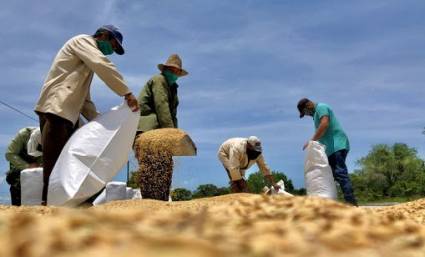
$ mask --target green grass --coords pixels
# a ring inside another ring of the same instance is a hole
[[[368,201],[360,199],[358,201],[360,205],[369,205],[386,203],[393,202],[402,203],[416,200],[425,197],[423,196],[412,196],[410,197],[391,197]]]

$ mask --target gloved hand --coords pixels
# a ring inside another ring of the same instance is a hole
[[[281,187],[274,182],[274,179],[272,175],[270,174],[271,175],[266,175],[264,176],[268,183],[273,186],[276,191],[278,191]]]
[[[139,111],[139,107],[138,102],[134,95],[131,93],[127,94],[124,97],[127,103],[127,104],[133,112],[135,112]]]
[[[231,181],[231,189],[232,193],[236,193],[249,192],[248,186],[246,181],[244,180],[246,179],[241,179],[237,180]]]

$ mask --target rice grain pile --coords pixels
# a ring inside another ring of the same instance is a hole
[[[373,209],[376,213],[385,215],[389,215],[396,219],[402,219],[413,220],[420,224],[425,225],[425,198],[414,201],[387,207],[381,208]]]
[[[144,199],[168,200],[172,179],[173,165],[173,161],[172,157],[178,149],[178,143],[188,135],[180,129],[166,128],[164,129],[157,129],[146,132],[138,136],[135,142],[135,148],[136,154],[139,164],[139,168],[137,176],[141,190],[141,193]]]
[[[112,202],[98,207],[87,209],[71,209],[57,208],[50,212],[48,207],[39,207],[45,212],[17,211],[28,208],[0,208],[0,256],[16,257],[73,256],[107,256],[133,257],[139,256],[162,257],[208,257],[212,256],[235,257],[272,257],[279,256],[302,257],[316,256],[323,257],[354,257],[363,256],[408,257],[425,256],[425,226],[417,221],[420,215],[422,219],[425,214],[420,206],[425,200],[421,200],[400,206],[402,211],[409,211],[410,204],[416,208],[407,215],[398,215],[397,206],[382,208],[378,210],[352,207],[326,199],[302,197],[264,196],[247,194],[235,194],[218,197],[181,202],[165,202],[150,200],[133,200]]]

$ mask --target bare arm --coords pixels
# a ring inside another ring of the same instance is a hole
[[[329,126],[329,116],[323,116],[320,120],[320,124],[313,137],[311,140],[314,141],[318,141],[326,132]]]
[[[314,141],[318,141],[326,132],[329,126],[329,116],[324,116],[320,119],[320,123],[319,126],[311,140]],[[306,142],[303,147],[303,149],[304,151],[307,147],[309,142]]]

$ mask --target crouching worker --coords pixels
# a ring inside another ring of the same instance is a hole
[[[248,138],[231,138],[224,142],[220,147],[218,153],[218,157],[226,170],[230,180],[231,193],[249,192],[246,180],[245,179],[245,172],[256,162],[268,183],[274,186],[277,191],[280,187],[275,184],[273,177],[264,160],[262,153],[262,148],[260,140],[256,136],[251,136]]]
[[[22,170],[30,168],[42,167],[41,133],[39,128],[28,127],[20,130],[16,136],[12,140],[7,149],[5,156],[10,165],[10,169],[7,173],[6,180],[10,186],[11,204],[17,206],[21,206],[21,195],[20,174]]]

